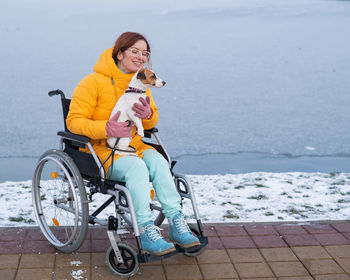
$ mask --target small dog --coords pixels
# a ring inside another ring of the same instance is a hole
[[[142,105],[139,99],[141,97],[146,99],[146,95],[145,93],[148,88],[162,88],[166,82],[157,77],[155,73],[150,70],[145,68],[141,68],[141,69],[137,71],[131,80],[128,88],[125,92],[120,98],[113,109],[109,119],[111,119],[119,110],[121,114],[118,119],[118,122],[125,122],[127,121],[132,122],[136,125],[137,129],[137,134],[144,138],[144,129],[142,123],[142,119],[135,116],[135,112],[131,109],[136,102]],[[125,138],[120,138],[110,137],[107,139],[107,143],[110,148],[116,148],[115,154],[124,155],[135,155],[133,148],[129,147],[129,143],[130,143],[132,139],[131,137]]]

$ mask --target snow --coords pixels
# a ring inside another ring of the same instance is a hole
[[[209,175],[187,175],[194,190],[200,214],[203,222],[258,222],[332,220],[347,220],[350,215],[350,173],[303,173],[299,172],[281,173],[255,172],[243,174]],[[8,226],[12,227],[36,225],[32,204],[31,191],[31,180],[21,182],[8,182],[0,183],[0,197],[2,202],[0,206],[0,226]],[[96,194],[89,206],[91,212],[107,200],[106,195]],[[193,220],[193,212],[189,200],[185,200],[184,207],[184,212],[189,221]],[[114,208],[110,206],[98,218],[106,218],[110,215],[114,215]]]
[[[32,161],[47,150],[58,147],[57,131],[63,128],[59,98],[47,98],[48,90],[61,88],[70,98],[75,87],[84,76],[90,73],[101,52],[112,46],[118,34],[128,30],[142,32],[150,40],[154,70],[167,82],[166,88],[152,91],[160,113],[159,131],[168,151],[175,158],[188,160],[182,171],[191,172],[188,167],[200,169],[196,175],[189,175],[197,198],[199,210],[205,222],[298,221],[333,219],[341,220],[349,218],[349,176],[347,172],[350,150],[349,110],[350,98],[350,60],[349,51],[350,1],[320,0],[244,0],[194,1],[180,0],[171,2],[156,0],[143,1],[81,0],[43,1],[4,0],[0,2],[0,83],[0,167],[0,226],[24,226],[36,224],[32,206],[30,178],[35,165]],[[89,208],[94,209],[105,197],[97,195]],[[193,216],[186,202],[184,208],[189,220]],[[18,178],[23,169],[27,170],[23,180]],[[320,168],[320,161],[327,162],[327,168]],[[4,181],[7,174],[11,174],[13,181]],[[277,172],[245,172],[250,171],[268,171],[273,169]],[[313,170],[311,172],[288,172],[295,171]]]
[[[86,274],[86,270],[79,269],[81,270],[75,270],[71,271],[71,275],[73,279],[85,279],[87,280],[87,278],[83,276],[82,275]]]

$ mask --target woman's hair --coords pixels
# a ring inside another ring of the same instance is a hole
[[[123,52],[135,44],[138,40],[142,40],[146,42],[148,52],[151,52],[149,43],[148,42],[146,38],[141,34],[134,32],[124,32],[119,36],[114,45],[112,56],[117,65],[118,61],[117,55],[119,52]],[[149,65],[151,63],[149,57],[148,61]]]

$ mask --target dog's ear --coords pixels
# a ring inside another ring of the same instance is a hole
[[[143,68],[139,70],[137,75],[137,79],[144,80],[146,79],[145,71],[144,70],[146,69]]]

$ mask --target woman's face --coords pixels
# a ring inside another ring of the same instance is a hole
[[[147,61],[149,57],[149,54],[147,50],[147,45],[145,41],[143,40],[137,40],[136,43],[129,48],[123,52],[119,52],[117,56],[118,60],[118,65],[117,65],[120,70],[127,73],[134,73],[138,71]]]

